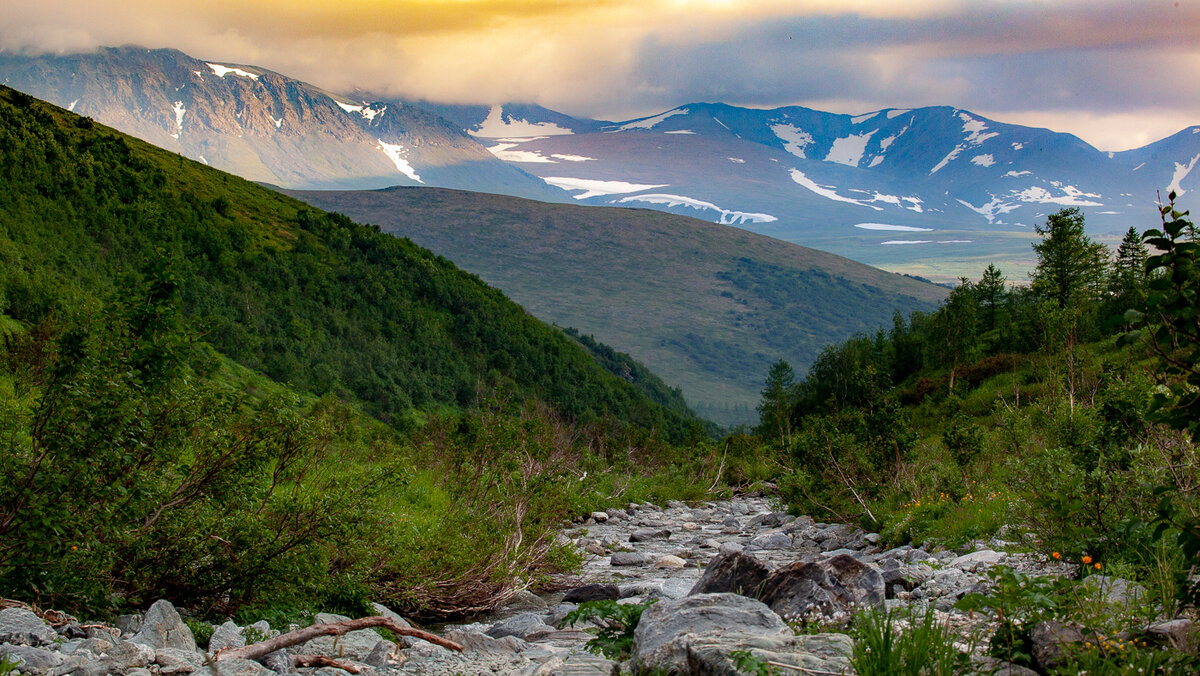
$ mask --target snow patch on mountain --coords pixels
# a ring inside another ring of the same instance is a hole
[[[350,104],[344,103],[340,101],[334,100],[334,103],[346,112],[349,113],[362,113],[364,106],[360,105]]]
[[[493,105],[489,110],[489,114],[479,126],[472,130],[468,130],[468,134],[478,137],[491,138],[522,136],[551,135],[573,135],[573,131],[559,126],[551,122],[544,122],[532,123],[525,119],[517,119],[509,115],[505,115],[501,105]]]
[[[971,210],[984,216],[987,220],[989,224],[995,224],[999,216],[1010,212],[1020,207],[1020,204],[1016,204],[1003,201],[994,195],[988,195],[993,198],[988,202],[977,207],[966,201],[958,198],[956,201]]]
[[[551,158],[571,162],[577,162],[596,161],[597,158],[579,155],[569,154],[562,154],[556,153],[550,155]]]
[[[862,201],[840,195],[836,191],[833,186],[822,186],[806,176],[803,172],[794,168],[790,170],[790,175],[793,181],[807,189],[827,199],[859,205],[879,211],[883,210],[882,208]]]
[[[833,162],[853,167],[857,167],[862,158],[869,140],[878,131],[877,129],[865,134],[853,135],[839,138],[834,141],[828,154],[824,159],[829,162]]]
[[[1014,142],[1011,144],[1011,148],[1016,151],[1018,151],[1022,150],[1024,146],[1023,143],[1018,142]]]
[[[975,156],[971,159],[972,164],[982,167],[988,167],[993,166],[996,162],[994,156],[990,154],[983,154]]]
[[[67,108],[67,110],[73,112],[75,108],[79,101],[79,99],[77,98],[70,102]]]
[[[902,197],[873,191],[871,202],[882,202],[919,213],[923,212],[922,201],[920,198],[913,196]],[[867,191],[859,191],[866,193]]]
[[[887,119],[891,120],[897,117],[906,113],[911,112],[911,109],[893,109],[887,111]]]
[[[174,111],[177,129],[176,133],[171,135],[175,138],[178,139],[182,129],[182,123],[186,110],[183,101],[175,101],[171,109]]]
[[[1043,187],[1033,186],[1020,191],[1013,191],[1012,195],[1023,202],[1053,204],[1065,206],[1103,206],[1103,203],[1083,198],[1101,198],[1099,194],[1083,192],[1075,187],[1070,185],[1062,187],[1063,196],[1055,196]]]
[[[957,115],[963,122],[962,131],[967,134],[963,141],[952,150],[936,165],[929,171],[930,175],[936,173],[956,158],[965,150],[980,146],[989,139],[998,136],[998,132],[984,133],[988,128],[984,121],[973,118],[969,114],[961,112]]]
[[[682,206],[696,209],[700,211],[717,211],[720,215],[718,223],[725,225],[740,225],[750,223],[762,223],[773,222],[778,220],[775,216],[763,213],[755,213],[727,210],[712,203],[688,197],[670,194],[655,193],[651,194],[635,195],[619,199],[616,203],[642,202],[663,205],[669,207],[677,207]]]
[[[670,184],[638,184],[621,181],[612,181],[566,177],[542,177],[542,180],[551,185],[569,191],[581,190],[586,191],[573,197],[580,200],[601,196],[638,192],[665,187]]]
[[[784,143],[784,147],[786,151],[800,158],[806,159],[806,150],[807,146],[813,143],[813,137],[810,133],[790,124],[775,124],[770,127],[773,133]]]
[[[854,125],[862,124],[862,123],[874,118],[878,116],[882,111],[877,111],[869,113],[860,115],[851,118],[851,123]]]
[[[1186,193],[1180,186],[1181,181],[1188,176],[1200,159],[1200,154],[1196,154],[1187,165],[1180,163],[1174,163],[1174,171],[1171,183],[1167,187],[1167,193],[1174,191],[1178,197]]]
[[[632,121],[624,124],[616,128],[615,131],[626,131],[638,129],[651,129],[668,118],[673,116],[690,113],[687,108],[678,108],[660,114],[655,116]]]
[[[280,128],[283,122],[283,118],[274,118],[273,116],[269,116],[272,122],[273,122],[277,129]]]
[[[893,231],[916,232],[924,232],[931,231],[934,229],[920,227],[899,225],[876,223],[858,223],[854,227],[866,230],[879,231]]]
[[[394,164],[399,172],[411,179],[420,183],[424,183],[412,166],[403,156],[405,149],[403,145],[385,143],[381,139],[377,139],[378,143],[376,149],[382,150]]]
[[[671,134],[692,135],[696,135],[696,132],[689,130],[673,130],[671,131],[667,131],[663,133],[667,134]]]
[[[258,74],[251,73],[242,69],[236,67],[232,67],[211,63],[206,63],[218,77],[224,78],[228,74],[232,74],[256,80],[260,77]]]
[[[1019,177],[1032,174],[1032,172],[1027,170],[1020,171],[1010,170],[1004,174],[1004,177]]]
[[[515,143],[501,143],[487,148],[494,156],[501,160],[509,162],[528,163],[556,163],[554,159],[542,155],[540,151],[511,150],[520,144]]]
[[[745,164],[746,160],[742,158],[732,157],[731,157],[726,158],[730,161],[734,163],[741,164]]]

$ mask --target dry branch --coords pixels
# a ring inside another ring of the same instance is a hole
[[[213,660],[247,659],[256,660],[278,650],[302,643],[321,636],[332,635],[342,635],[351,631],[379,627],[385,628],[397,635],[408,636],[425,640],[448,649],[462,652],[463,647],[456,643],[427,632],[402,625],[391,619],[383,616],[373,616],[327,624],[314,625],[283,634],[262,642],[240,647],[223,648],[213,655]]]
[[[298,655],[293,658],[293,665],[298,668],[313,667],[330,667],[340,669],[352,674],[360,674],[361,670],[353,664],[347,662],[343,662],[327,656],[321,655]]]

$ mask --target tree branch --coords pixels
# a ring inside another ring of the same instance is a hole
[[[309,641],[314,638],[327,635],[342,635],[351,631],[376,627],[386,628],[395,634],[422,639],[451,650],[462,652],[464,648],[459,644],[424,631],[403,626],[392,619],[382,616],[373,616],[328,624],[314,625],[283,634],[262,642],[242,647],[231,647],[218,650],[212,657],[213,661],[236,659],[258,659],[278,650]]]

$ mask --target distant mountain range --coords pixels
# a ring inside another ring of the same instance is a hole
[[[494,155],[572,193],[579,203],[649,207],[690,214],[853,257],[857,260],[943,279],[958,274],[977,276],[990,260],[1018,268],[1029,267],[1032,227],[1063,207],[1081,207],[1092,232],[1103,236],[1153,224],[1158,196],[1176,189],[1184,206],[1200,204],[1200,125],[1143,148],[1117,153],[1101,152],[1073,135],[996,122],[965,110],[943,107],[883,110],[853,117],[796,107],[761,110],[701,103],[682,106],[652,117],[616,123],[581,120],[530,105],[429,107],[488,144]],[[925,259],[940,261],[941,270],[919,266]]]
[[[532,105],[454,106],[393,100],[361,93],[337,95],[258,67],[195,59],[174,50],[111,48],[88,54],[61,56],[0,55],[0,81],[180,153],[252,179],[294,189],[370,189],[396,185],[428,185],[595,205],[644,207],[691,215],[845,255],[860,261],[944,281],[960,275],[976,276],[991,261],[1019,279],[1032,262],[1032,227],[1060,207],[1080,206],[1093,233],[1112,238],[1130,226],[1151,226],[1157,196],[1176,188],[1184,206],[1200,206],[1200,125],[1143,148],[1117,153],[1102,152],[1072,135],[997,122],[965,110],[943,107],[883,110],[853,117],[797,107],[762,110],[707,103],[688,104],[650,117],[617,123],[577,118]]]

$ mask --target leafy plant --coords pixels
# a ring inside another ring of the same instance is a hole
[[[851,663],[858,676],[948,676],[964,672],[970,664],[969,655],[954,647],[955,635],[948,626],[937,621],[932,606],[922,614],[911,608],[906,612],[891,610],[884,612],[870,611],[857,616],[854,625],[857,638]]]
[[[599,624],[598,636],[587,643],[587,648],[593,652],[614,659],[620,659],[629,655],[632,649],[634,634],[642,614],[654,601],[641,604],[621,604],[610,600],[585,602],[563,619],[562,626],[573,626],[579,622],[589,621]]]
[[[185,624],[191,631],[197,645],[201,649],[206,650],[210,640],[215,631],[215,627],[210,623],[197,619],[188,617],[184,619]]]
[[[1046,578],[1028,575],[1005,566],[997,566],[988,572],[994,589],[988,594],[973,593],[965,596],[955,604],[955,608],[969,612],[980,611],[992,613],[999,626],[991,640],[989,649],[991,654],[1006,661],[1026,665],[1032,664],[1030,633],[1032,626],[1058,608],[1059,604],[1056,598],[1059,582]]]
[[[735,650],[730,653],[730,657],[739,672],[751,674],[755,676],[774,676],[775,672],[768,662],[756,656],[751,652],[747,650]]]

